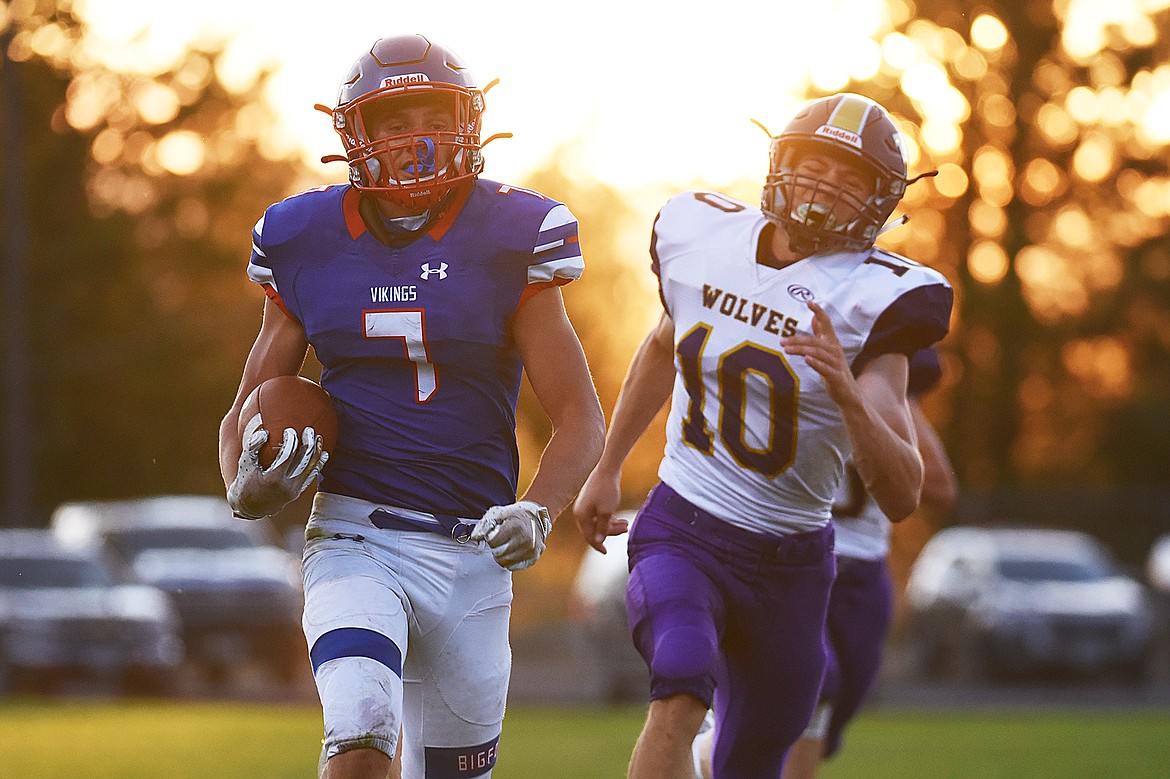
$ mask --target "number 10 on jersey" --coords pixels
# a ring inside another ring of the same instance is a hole
[[[799,380],[782,353],[745,341],[720,355],[717,369],[718,399],[707,399],[703,379],[701,362],[712,327],[700,322],[681,338],[676,348],[689,403],[681,434],[687,444],[707,454],[713,454],[714,442],[703,412],[706,402],[716,402],[719,407],[719,436],[724,446],[740,466],[773,478],[791,466],[796,453]],[[767,384],[766,407],[755,409],[769,422],[763,447],[752,446],[747,439],[747,424],[750,375]]]

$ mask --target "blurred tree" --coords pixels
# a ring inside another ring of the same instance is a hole
[[[1170,481],[1170,458],[1157,456],[1170,424],[1170,256],[1165,245],[1170,222],[1170,51],[1168,2],[955,2],[891,0],[896,26],[881,42],[898,90],[923,120],[913,136],[923,164],[939,167],[943,175],[914,195],[928,208],[938,209],[940,217],[931,220],[932,240],[945,247],[943,263],[958,283],[960,324],[946,344],[953,354],[947,442],[967,489],[1006,484],[1095,484]]]
[[[0,149],[0,154],[23,154],[29,189],[31,232],[30,305],[35,447],[32,452],[35,500],[43,513],[64,499],[115,497],[161,492],[204,492],[221,490],[216,463],[216,431],[233,394],[246,351],[259,325],[262,295],[244,276],[251,226],[268,204],[296,190],[299,166],[264,147],[264,131],[274,121],[258,98],[265,75],[244,91],[231,91],[218,79],[216,47],[188,50],[163,73],[116,72],[96,62],[83,46],[85,31],[62,3],[8,3],[4,19],[12,34],[9,56],[17,65],[25,99],[25,150]]]

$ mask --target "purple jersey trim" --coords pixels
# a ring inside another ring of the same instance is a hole
[[[864,346],[852,363],[852,369],[856,376],[870,360],[887,353],[897,353],[909,356],[943,338],[948,332],[953,296],[951,288],[942,284],[929,284],[910,289],[898,298],[879,315]]]
[[[919,396],[924,394],[935,386],[941,380],[942,368],[936,347],[932,347],[918,351],[910,358],[908,384],[907,393],[912,396]]]

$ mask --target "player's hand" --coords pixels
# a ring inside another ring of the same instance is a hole
[[[786,354],[803,356],[807,362],[821,377],[831,398],[842,407],[858,394],[856,382],[847,359],[828,315],[819,304],[809,300],[807,304],[813,314],[811,335],[795,335],[781,339],[781,344]]]
[[[497,563],[501,566],[513,571],[525,569],[534,564],[545,549],[547,536],[551,529],[552,524],[546,508],[532,501],[520,501],[509,505],[490,507],[478,522],[470,537],[471,541],[486,541]]]
[[[628,531],[628,522],[613,516],[621,504],[620,473],[608,473],[596,468],[590,475],[583,486],[573,506],[574,519],[582,536],[590,546],[603,554],[607,551],[603,543],[608,536],[621,534]]]
[[[318,476],[330,456],[323,449],[321,437],[310,427],[306,427],[299,439],[296,431],[290,427],[284,430],[281,450],[266,469],[260,465],[259,454],[268,439],[268,433],[261,425],[260,415],[256,414],[248,423],[245,429],[237,476],[228,489],[227,500],[236,515],[246,519],[257,519],[274,514],[301,495]]]

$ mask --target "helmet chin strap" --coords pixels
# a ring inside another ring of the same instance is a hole
[[[802,258],[818,253],[821,249],[825,237],[807,229],[802,225],[797,224],[787,227],[789,249]]]

